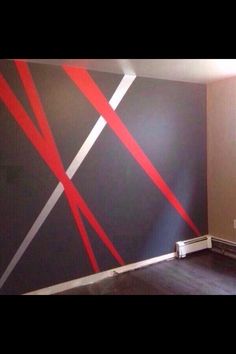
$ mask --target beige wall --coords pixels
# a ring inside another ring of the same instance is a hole
[[[233,219],[236,219],[236,78],[233,78],[211,83],[207,87],[207,129],[208,141],[207,145],[208,151],[208,208],[209,234],[231,240],[236,242],[236,229],[233,228]]]

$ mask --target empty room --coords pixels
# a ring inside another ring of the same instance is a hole
[[[236,295],[236,59],[0,59],[0,295]]]

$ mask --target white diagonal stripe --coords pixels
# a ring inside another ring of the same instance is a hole
[[[0,280],[0,288],[2,287],[14,269],[17,264],[32,241],[54,207],[62,194],[64,189],[61,183],[59,183],[55,189],[47,202],[40,213],[29,231],[7,267]],[[69,178],[72,179],[72,178],[80,166],[99,136],[106,125],[105,119],[101,115],[98,120],[75,157],[68,168],[66,172]],[[131,85],[135,79],[135,76],[131,75],[124,75],[121,81],[109,102],[112,108],[115,110],[125,95]]]

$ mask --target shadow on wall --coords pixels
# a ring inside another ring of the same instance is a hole
[[[192,238],[195,236],[188,226],[170,204],[164,200],[162,209],[158,210],[156,222],[152,227],[149,234],[147,234],[146,241],[139,253],[140,259],[145,259],[173,252],[175,251],[175,243],[180,240]],[[190,216],[194,214],[191,206],[194,206],[194,202],[196,187],[196,181],[193,177],[192,171],[188,167],[182,168],[182,165],[178,171],[178,175],[175,179],[175,183],[171,187],[175,192],[176,196],[180,195],[182,196],[180,201]]]

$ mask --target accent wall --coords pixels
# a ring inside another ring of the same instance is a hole
[[[0,232],[0,294],[21,294],[109,269],[169,253],[174,251],[176,241],[208,233],[207,217],[206,134],[206,85],[161,80],[90,71],[84,69],[1,60],[0,65]]]

